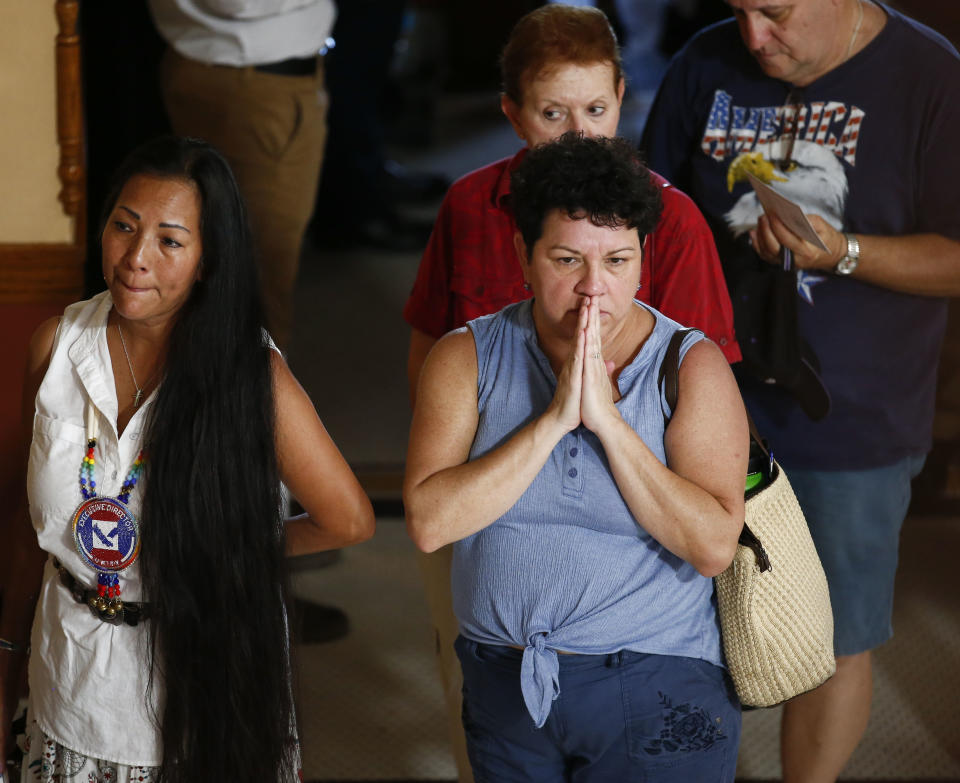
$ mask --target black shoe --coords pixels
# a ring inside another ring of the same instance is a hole
[[[349,633],[350,625],[347,615],[338,608],[315,603],[296,597],[291,604],[292,635],[295,643],[304,644],[317,644],[334,641],[344,637]]]
[[[357,227],[357,245],[393,252],[422,252],[426,246],[433,228],[433,223],[402,217],[396,214],[367,219]]]
[[[446,193],[451,183],[447,177],[436,173],[411,171],[401,164],[394,161],[386,160],[381,178],[383,191],[394,201],[398,203],[414,203],[435,201],[441,199]]]

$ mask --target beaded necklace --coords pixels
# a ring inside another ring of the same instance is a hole
[[[95,477],[95,454],[99,430],[99,419],[92,401],[88,401],[85,416],[87,446],[80,466],[79,483],[83,501],[73,515],[72,524],[75,542],[81,558],[98,573],[98,595],[89,601],[91,607],[107,619],[111,619],[124,608],[118,574],[133,564],[139,554],[140,538],[137,520],[127,507],[130,495],[135,487],[142,472],[145,458],[141,449],[127,474],[116,498],[98,496]]]

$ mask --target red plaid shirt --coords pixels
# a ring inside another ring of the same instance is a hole
[[[411,326],[437,339],[447,332],[464,325],[468,320],[495,312],[509,304],[531,297],[525,289],[513,242],[516,227],[509,203],[511,174],[525,154],[525,148],[512,157],[498,161],[462,177],[451,186],[443,202],[403,315]],[[652,171],[653,182],[662,186],[663,212],[655,231],[645,239],[639,298],[679,323],[700,329],[719,346],[730,363],[742,359],[734,337],[732,308],[712,234],[694,202]]]

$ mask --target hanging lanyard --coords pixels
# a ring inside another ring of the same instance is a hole
[[[83,500],[72,517],[73,535],[78,552],[85,563],[98,573],[98,596],[90,600],[91,606],[109,618],[123,609],[119,573],[132,565],[139,555],[141,541],[138,522],[127,506],[129,497],[142,473],[144,458],[142,449],[127,474],[116,498],[98,496],[95,475],[95,456],[99,430],[99,415],[92,401],[88,401],[85,411],[86,448],[80,469],[79,484]]]

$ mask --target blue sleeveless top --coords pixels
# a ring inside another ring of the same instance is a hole
[[[476,642],[524,647],[520,683],[525,703],[537,727],[544,725],[559,690],[557,650],[583,654],[605,654],[621,650],[692,657],[723,666],[712,580],[699,574],[693,566],[665,549],[643,529],[643,518],[635,519],[619,492],[599,439],[582,425],[561,438],[542,470],[512,508],[490,526],[454,544],[452,575],[453,606],[463,635]],[[554,396],[557,381],[547,358],[538,346],[530,299],[469,322],[477,350],[479,424],[469,457],[474,460],[499,446],[546,409]],[[664,465],[664,411],[670,413],[658,384],[658,371],[671,336],[680,325],[639,302],[655,317],[655,327],[636,357],[620,374],[617,409]],[[683,341],[680,358],[704,335],[693,331]]]

